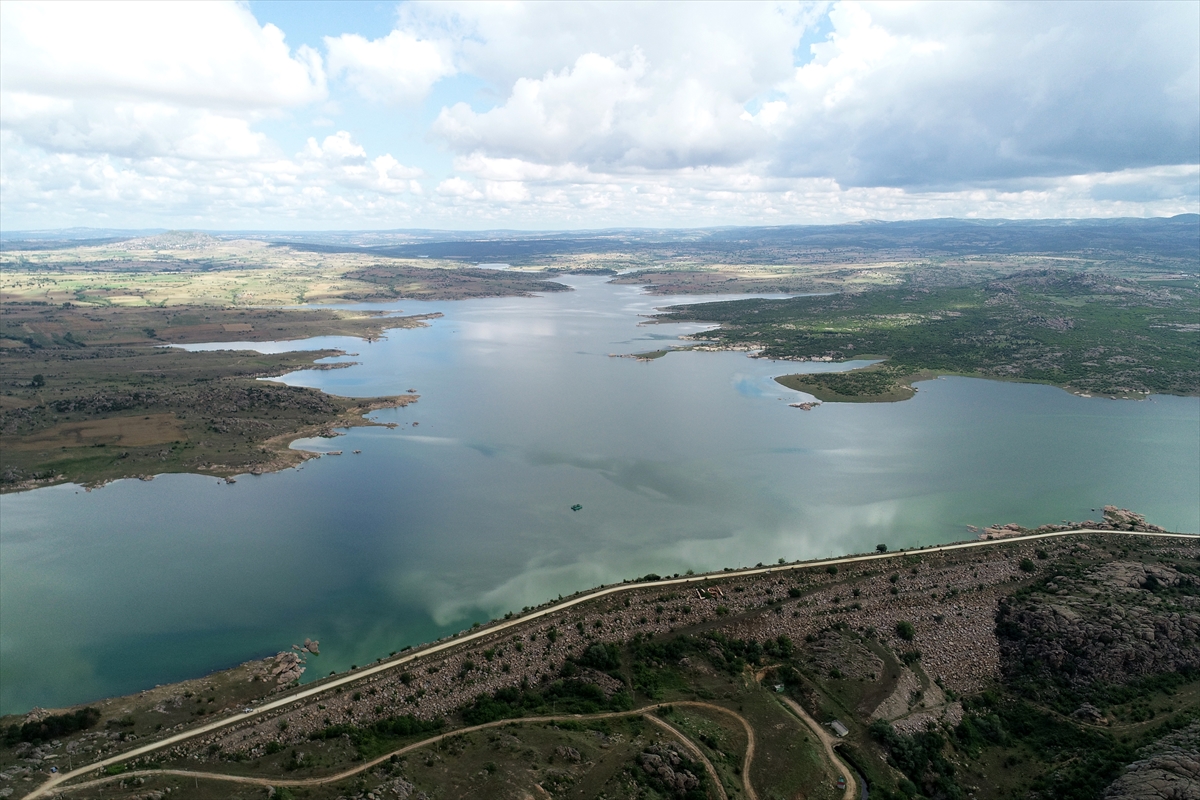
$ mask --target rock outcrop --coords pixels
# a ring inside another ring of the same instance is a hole
[[[1141,759],[1129,765],[1124,773],[1105,791],[1104,800],[1200,800],[1200,722],[1193,722],[1190,726],[1168,735],[1140,751]]]
[[[300,678],[305,670],[304,661],[295,653],[283,651],[274,658],[274,664],[271,669],[271,674],[275,679],[278,685],[285,685]]]
[[[1075,530],[1099,530],[1141,532],[1166,532],[1164,528],[1148,523],[1143,515],[1108,504],[1103,509],[1103,521],[1086,520],[1082,522],[1065,522],[1061,524],[1048,524],[1033,528],[1026,528],[1016,523],[990,526],[984,529],[979,538],[984,540],[1026,535]]]
[[[1024,599],[1006,599],[999,607],[997,632],[1000,638],[1002,670],[1009,679],[1049,679],[1060,686],[1081,686],[1099,682],[1118,684],[1149,675],[1200,668],[1200,596],[1195,595],[1192,577],[1167,566],[1115,560],[1078,578],[1055,575],[1043,588]],[[1119,604],[1108,598],[1117,593],[1121,595]]]
[[[649,776],[662,784],[672,795],[683,796],[689,791],[699,785],[699,779],[687,769],[683,759],[678,752],[667,746],[654,745],[646,749],[639,757],[642,767]]]

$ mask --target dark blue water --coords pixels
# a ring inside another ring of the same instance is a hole
[[[443,312],[427,329],[394,331],[385,341],[317,340],[358,353],[356,368],[292,374],[287,381],[360,397],[419,390],[418,404],[373,415],[400,428],[355,428],[345,437],[306,443],[316,449],[345,451],[290,471],[222,484],[210,477],[167,475],[150,482],[122,481],[89,493],[66,485],[0,498],[0,703],[4,713],[89,700],[180,679],[285,648],[309,635],[323,643],[307,679],[560,595],[652,571],[664,574],[870,550],[881,541],[894,548],[966,538],[965,526],[1084,519],[1105,502],[1129,507],[1174,530],[1200,532],[1200,399],[1159,397],[1140,402],[1079,398],[1052,387],[952,378],[923,382],[915,399],[895,404],[824,405],[808,413],[787,406],[803,397],[770,380],[797,367],[729,353],[677,353],[647,364],[608,355],[657,349],[696,327],[640,325],[661,299],[589,278],[575,278],[576,292],[532,298],[401,305],[406,313]]]

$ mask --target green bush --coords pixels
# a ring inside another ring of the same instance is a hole
[[[901,621],[896,624],[895,629],[896,634],[902,639],[910,642],[915,639],[915,628],[911,622],[907,621]]]
[[[47,716],[44,720],[27,722],[20,726],[11,725],[6,729],[4,739],[6,745],[11,746],[21,741],[34,743],[63,737],[92,727],[99,721],[101,714],[99,710],[93,707],[86,707],[76,711],[63,714]]]

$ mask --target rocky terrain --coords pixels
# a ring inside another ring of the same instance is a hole
[[[1180,673],[1200,669],[1200,588],[1193,574],[1176,569],[1176,565],[1118,560],[1074,573],[1066,569],[1040,582],[1032,592],[1004,599],[1001,605],[998,626],[1002,667],[1007,679],[1016,682],[1046,682],[1065,688],[1097,683],[1119,684],[1161,673]]]
[[[1105,800],[1197,800],[1200,796],[1200,722],[1196,722],[1141,749],[1140,760],[1128,765],[1124,774],[1113,783],[1104,794]]]

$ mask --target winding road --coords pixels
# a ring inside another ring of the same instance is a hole
[[[748,800],[759,800],[749,781],[749,770],[754,754],[754,733],[747,720],[731,710],[712,704],[695,701],[677,701],[670,703],[660,703],[632,711],[610,712],[588,715],[559,715],[505,719],[450,731],[396,749],[352,768],[331,775],[302,779],[275,779],[191,770],[165,769],[149,769],[98,778],[57,789],[60,794],[126,780],[137,777],[170,776],[272,787],[301,787],[323,785],[347,779],[388,761],[394,756],[399,756],[459,735],[514,724],[610,719],[638,715],[677,738],[692,755],[703,764],[722,800],[728,800],[728,796],[712,763],[698,746],[687,736],[664,720],[651,713],[661,708],[687,706],[704,708],[734,717],[743,725],[749,737],[747,750],[743,763],[743,786]],[[45,787],[41,787],[38,791],[26,797],[33,797],[44,792]]]
[[[245,713],[236,713],[72,770],[54,775],[22,799],[29,800],[48,795],[67,782],[124,761],[130,760],[313,697],[374,675],[401,667],[417,659],[458,647],[584,603],[621,592],[705,582],[715,580],[889,559],[917,554],[928,554],[1033,541],[1064,536],[1095,534],[1133,535],[1151,537],[1200,539],[1192,534],[1134,532],[1088,529],[1080,529],[924,547],[890,552],[849,556],[790,564],[718,572],[652,581],[637,581],[604,587],[507,620],[497,622],[412,651],[406,654],[336,678],[319,682],[291,694],[256,707]],[[853,773],[847,773],[848,784],[853,781]],[[290,785],[282,780],[271,785]]]

